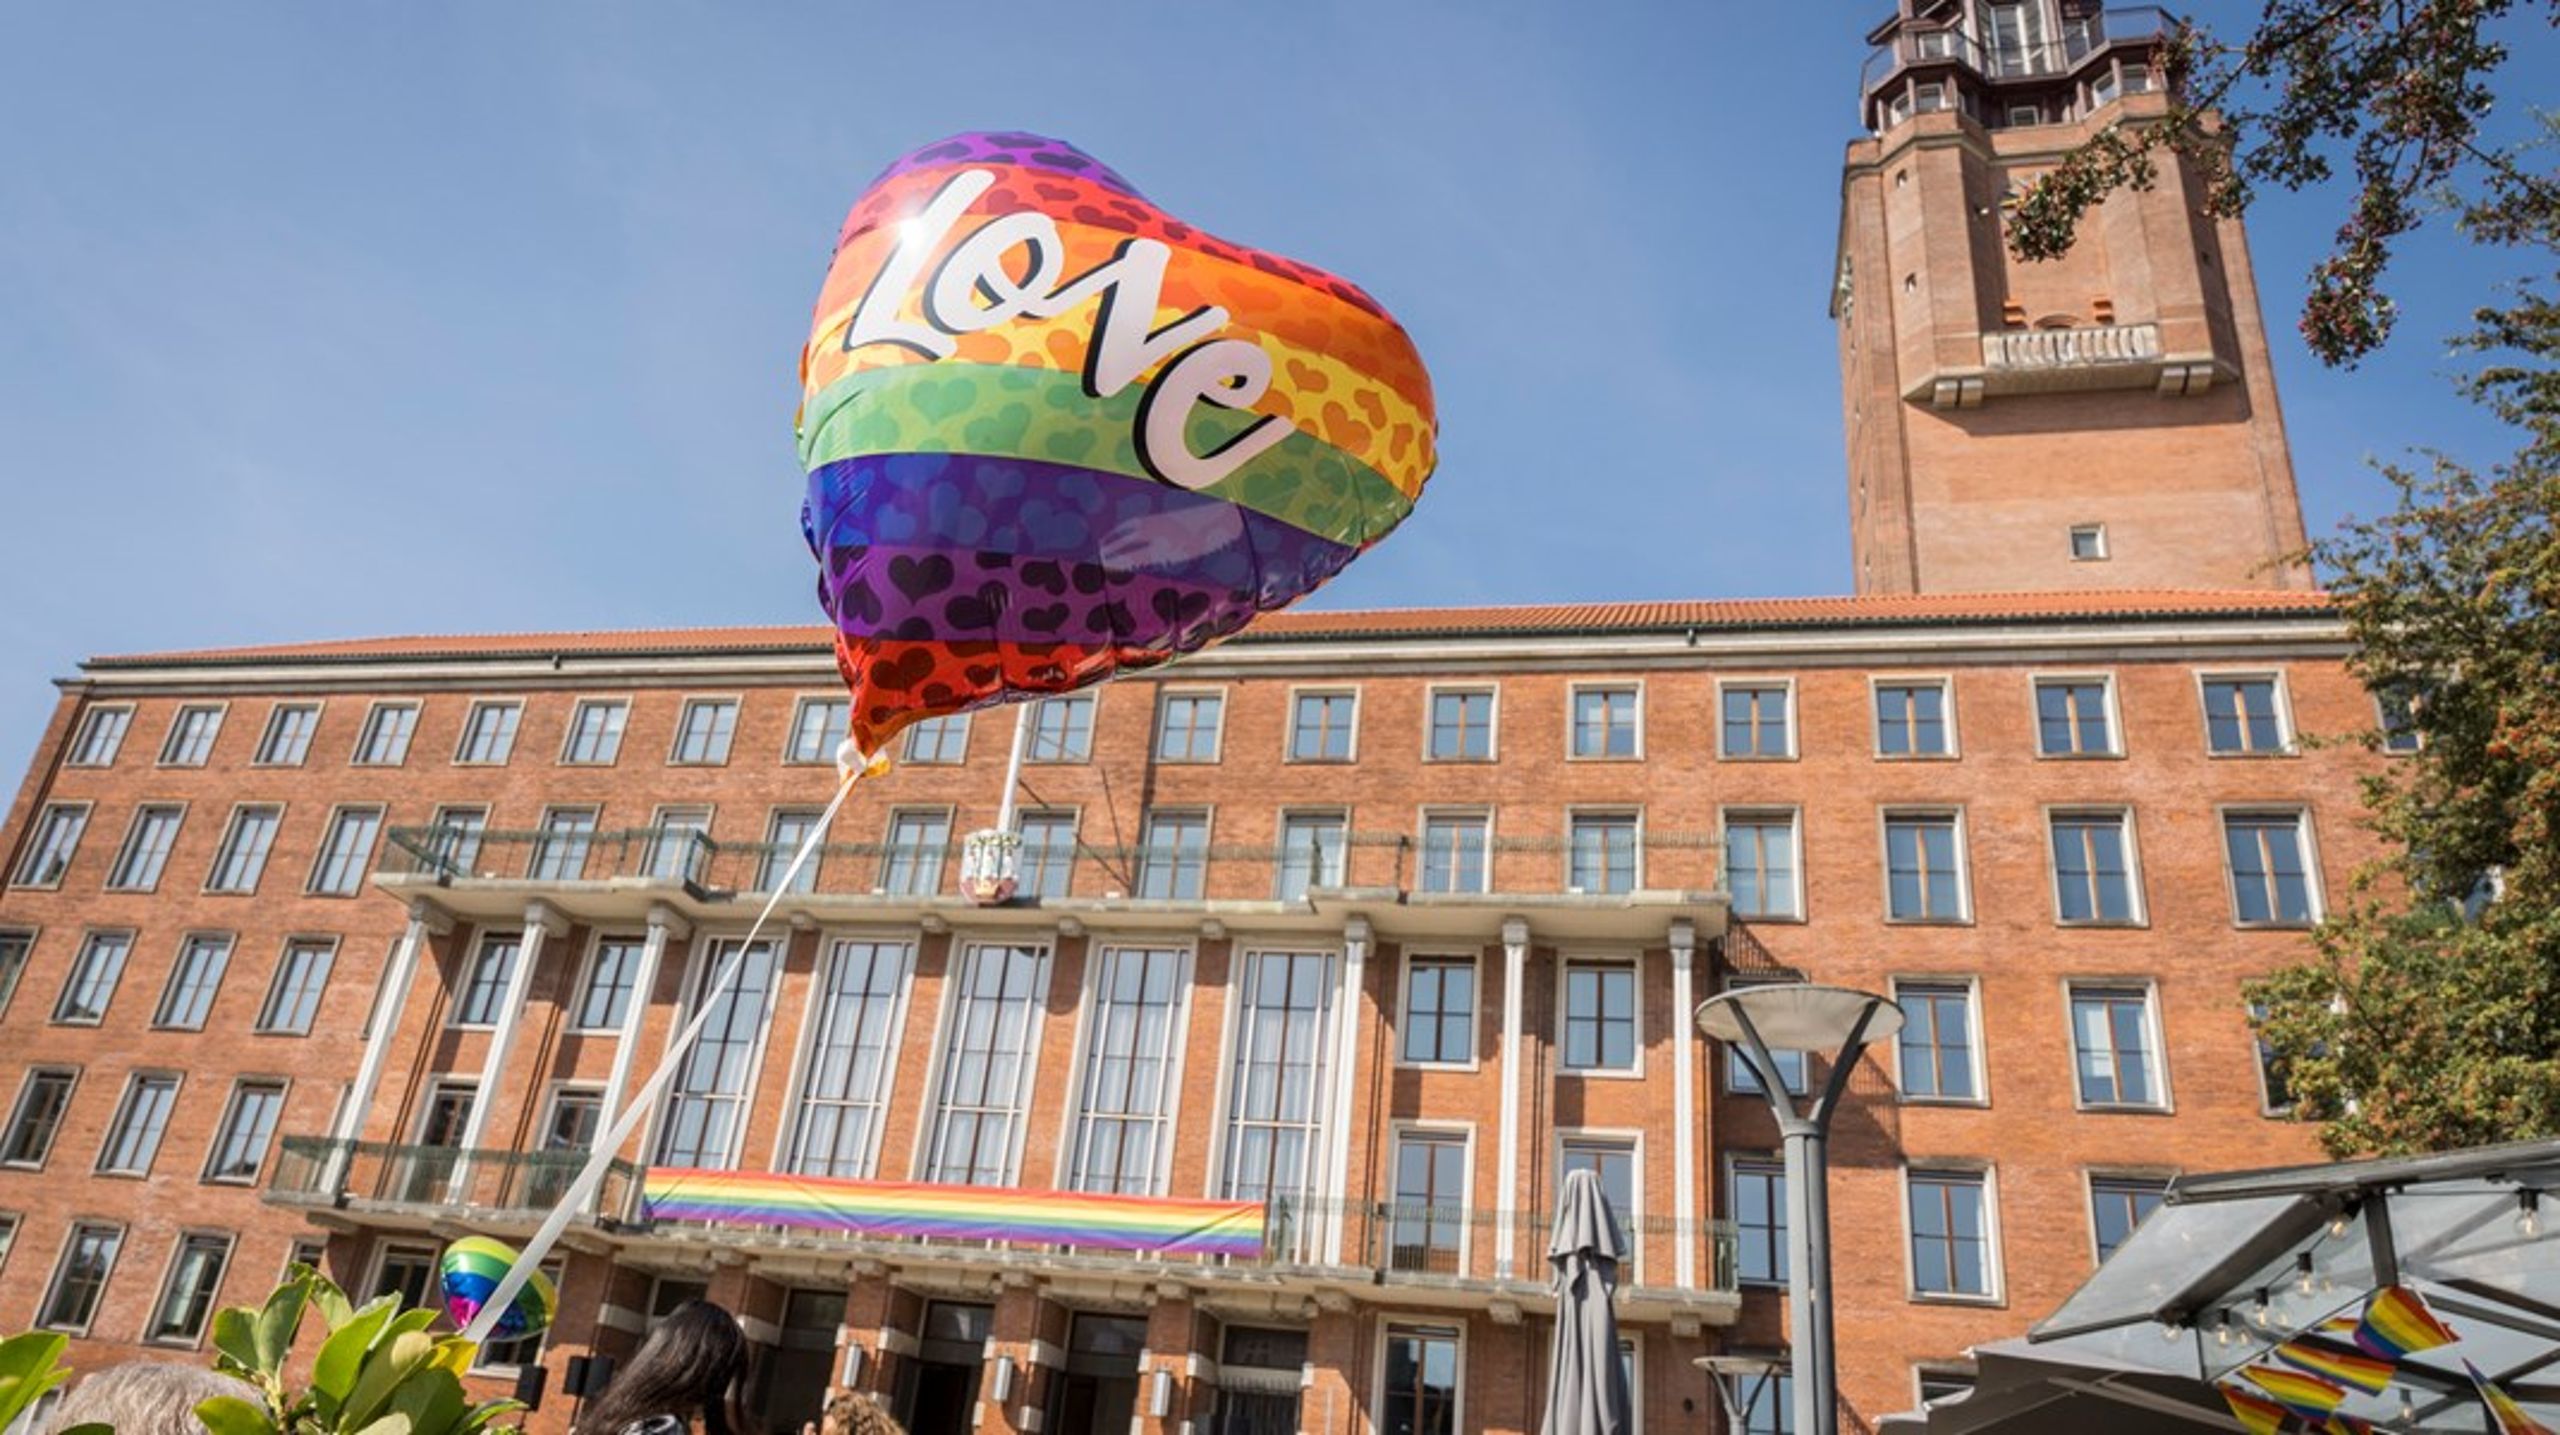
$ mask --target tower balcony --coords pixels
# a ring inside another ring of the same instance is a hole
[[[2176,31],[2179,19],[2163,7],[2130,5],[2065,19],[2056,38],[2038,42],[1989,46],[1961,27],[1921,28],[1898,26],[1873,47],[1860,72],[1861,95],[1870,98],[1907,69],[1947,65],[1987,81],[2038,80],[2070,76],[2094,59],[2120,47],[2150,47]]]
[[[2209,391],[2216,382],[2237,378],[2236,369],[2215,354],[2167,354],[2158,324],[2146,322],[1990,331],[1979,335],[1979,364],[1939,364],[1904,385],[1904,399],[1942,409],[1974,408],[1989,399],[2023,395],[2148,388],[2163,397],[2193,397]]]

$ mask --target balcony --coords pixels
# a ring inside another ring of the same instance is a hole
[[[290,1135],[280,1142],[280,1155],[264,1199],[273,1204],[337,1210],[388,1218],[388,1223],[423,1225],[448,1218],[532,1227],[566,1194],[589,1156],[583,1151],[528,1152],[350,1141]],[[591,1208],[598,1221],[618,1220],[633,1209],[642,1169],[619,1159],[610,1165]]]
[[[2163,7],[2131,6],[2066,19],[2055,39],[1987,47],[1971,33],[1958,29],[1900,29],[1873,50],[1861,69],[1861,98],[1870,98],[1902,72],[1918,67],[1948,64],[1981,78],[1998,81],[2060,77],[2076,73],[2088,60],[2121,46],[2156,44],[2173,33],[2181,22]]]

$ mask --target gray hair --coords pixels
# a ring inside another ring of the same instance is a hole
[[[61,1432],[73,1426],[91,1423],[106,1424],[121,1435],[207,1435],[207,1428],[194,1414],[195,1405],[211,1397],[229,1395],[261,1404],[257,1391],[243,1382],[200,1367],[164,1361],[133,1361],[101,1369],[80,1380],[54,1413],[48,1432]]]

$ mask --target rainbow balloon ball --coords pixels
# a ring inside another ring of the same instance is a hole
[[[916,720],[1078,688],[1189,653],[1314,590],[1405,519],[1436,465],[1436,420],[1428,374],[1406,332],[1362,289],[1312,266],[1216,238],[1158,208],[1109,167],[1070,145],[1030,133],[969,133],[923,147],[894,162],[857,200],[842,230],[803,355],[799,443],[809,486],[802,519],[852,701],[851,738],[867,754]]]
[[[447,1312],[458,1327],[468,1328],[517,1259],[517,1251],[498,1241],[481,1237],[463,1237],[448,1244],[439,1261],[439,1280]],[[557,1307],[557,1295],[550,1281],[538,1270],[532,1274],[491,1329],[492,1339],[514,1339],[546,1329]]]

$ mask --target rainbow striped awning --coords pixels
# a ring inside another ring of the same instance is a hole
[[[1081,1246],[1172,1255],[1259,1258],[1265,1245],[1263,1203],[1103,1195],[1047,1190],[867,1181],[783,1174],[651,1167],[643,1184],[643,1206],[650,1219],[836,1232],[853,1235]]]

